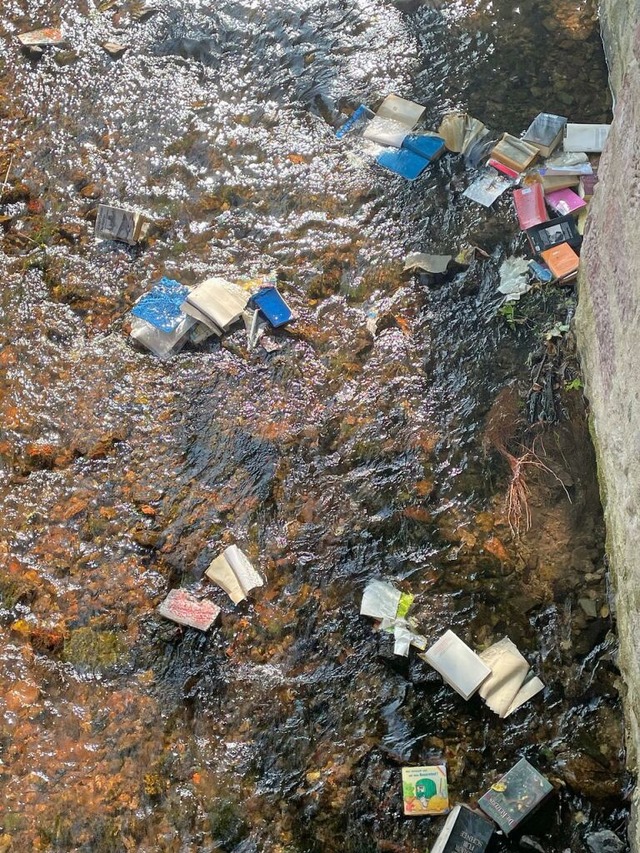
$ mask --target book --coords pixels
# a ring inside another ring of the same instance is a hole
[[[257,292],[252,295],[251,300],[258,308],[268,321],[273,328],[278,328],[286,324],[292,320],[293,314],[290,308],[275,286],[266,286],[260,288]]]
[[[544,175],[565,175],[570,174],[575,175],[592,174],[593,168],[586,153],[580,152],[565,152],[557,155],[545,162],[544,166],[539,169]]]
[[[507,636],[489,647],[478,656],[491,670],[491,675],[483,682],[478,693],[492,711],[502,718],[507,717],[544,687],[543,683],[534,676],[527,661],[515,645]]]
[[[99,203],[95,226],[95,236],[99,239],[109,239],[124,242],[130,245],[135,245],[141,237],[143,227],[146,223],[146,218],[137,212]]]
[[[579,183],[579,176],[572,174],[552,175],[546,174],[545,170],[541,169],[532,171],[528,174],[526,184],[537,182],[541,184],[545,193],[569,187],[577,187]]]
[[[532,145],[505,132],[502,137],[491,151],[491,157],[495,159],[518,172],[523,172],[535,159],[538,155],[538,149]]]
[[[537,148],[541,155],[546,158],[550,156],[553,151],[558,145],[562,139],[568,119],[565,117],[547,113],[539,113],[529,126],[523,137],[524,141]]]
[[[561,243],[565,242],[574,248],[580,246],[582,239],[576,227],[575,218],[571,215],[565,215],[529,228],[525,232],[534,253],[538,254]]]
[[[408,134],[403,140],[399,149],[385,151],[378,155],[377,160],[378,164],[400,175],[408,180],[414,180],[426,169],[428,165],[439,157],[445,148],[444,141],[441,137],[431,134]]]
[[[494,825],[481,814],[464,805],[459,804],[454,807],[449,814],[440,833],[431,849],[430,853],[484,853],[494,832]]]
[[[447,150],[457,153],[462,153],[465,157],[477,143],[488,135],[488,131],[482,122],[464,112],[453,111],[444,115],[438,130],[438,135],[444,138]]]
[[[185,316],[171,332],[164,332],[146,320],[133,315],[131,323],[130,336],[133,340],[152,352],[160,359],[164,359],[180,351],[187,339],[191,329],[196,322],[193,318]]]
[[[585,208],[587,204],[578,194],[569,188],[564,188],[546,194],[545,199],[550,208],[557,214],[562,215],[572,214],[577,215],[581,209]]]
[[[449,812],[449,804],[446,765],[442,764],[428,766],[408,767],[402,767],[402,786],[404,815],[409,816],[442,815]]]
[[[469,699],[479,688],[482,683],[491,673],[490,668],[480,660],[479,656],[452,631],[448,629],[445,634],[421,656],[427,662],[438,671],[445,681],[449,685],[465,699]]]
[[[525,759],[523,758],[493,785],[487,793],[482,796],[478,802],[479,807],[508,835],[516,829],[553,791],[552,784]]]
[[[579,264],[579,257],[573,249],[566,243],[561,243],[540,253],[542,259],[551,271],[555,279],[562,282],[567,283],[573,280],[577,275]]]
[[[415,126],[425,111],[425,107],[412,101],[407,100],[395,95],[389,95],[383,102],[374,116],[369,122],[363,134],[365,138],[383,145],[400,148],[404,139]]]
[[[169,333],[174,331],[186,315],[181,311],[181,306],[190,289],[174,280],[163,277],[153,286],[152,290],[142,296],[131,310],[131,314],[146,321],[163,332]]]
[[[591,152],[598,153],[602,151],[610,130],[611,124],[586,124],[571,123],[567,124],[563,141],[563,150],[566,152]]]
[[[179,624],[192,627],[205,631],[209,629],[220,613],[220,608],[214,603],[206,599],[198,600],[183,588],[171,590],[165,599],[157,608],[160,615]]]
[[[598,180],[598,174],[596,169],[589,175],[581,175],[577,194],[587,202],[589,202],[593,196]]]
[[[542,187],[538,182],[531,185],[520,189],[514,190],[513,199],[517,217],[521,230],[525,230],[548,220],[549,218],[545,205],[544,195]]]
[[[246,598],[249,591],[255,587],[264,585],[264,581],[244,553],[236,545],[232,545],[227,548],[211,562],[205,573],[208,577],[220,586],[229,596],[234,603],[238,603]]]
[[[370,120],[374,118],[375,114],[369,109],[365,105],[361,104],[353,113],[336,131],[336,138],[341,139],[348,133],[354,130],[364,127]]]
[[[492,169],[485,169],[475,181],[464,191],[463,196],[485,207],[491,206],[505,191],[513,186],[513,181],[504,175],[498,173]]]
[[[519,179],[520,173],[514,169],[511,168],[498,161],[493,158],[487,159],[487,166],[491,167],[513,179]]]
[[[189,292],[185,301],[211,320],[215,326],[224,332],[235,322],[240,319],[245,308],[249,297],[240,287],[221,278],[214,277],[206,280]]]

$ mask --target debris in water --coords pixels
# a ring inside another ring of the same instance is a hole
[[[545,687],[542,681],[534,675],[527,661],[509,638],[505,637],[488,648],[478,656],[491,670],[491,674],[483,683],[478,692],[489,708],[504,719]]]
[[[199,600],[184,589],[180,588],[170,591],[166,598],[157,608],[160,615],[179,624],[196,628],[203,631],[208,630],[218,617],[220,609],[216,604],[206,599]]]
[[[235,545],[231,545],[212,561],[205,573],[208,577],[220,586],[229,596],[234,603],[238,603],[246,598],[250,590],[264,584],[264,580],[255,569],[245,554]]]
[[[446,765],[441,763],[436,765],[409,767],[403,767],[401,772],[404,814],[408,816],[439,815],[446,814],[449,810],[449,802]]]
[[[145,229],[149,223],[141,213],[99,203],[94,235],[99,239],[109,239],[124,242],[130,245],[135,245],[141,238]]]
[[[60,29],[56,28],[44,28],[18,35],[17,37],[23,47],[29,48],[36,47],[58,46],[68,44],[67,40],[63,37]]]
[[[509,836],[553,790],[552,784],[525,759],[523,758],[500,779],[478,802],[479,807]]]
[[[490,676],[491,670],[469,646],[465,643],[451,630],[447,630],[445,634],[420,657],[436,669],[448,684],[465,699],[469,699],[479,688],[484,681]]]

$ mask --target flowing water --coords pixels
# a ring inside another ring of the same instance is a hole
[[[498,840],[496,850],[584,851],[588,834],[609,829],[624,838],[628,808],[614,623],[607,594],[602,524],[594,467],[570,343],[543,334],[572,314],[573,296],[558,290],[533,293],[511,324],[496,314],[497,267],[508,254],[525,249],[507,198],[487,212],[461,197],[471,178],[461,158],[447,155],[412,185],[374,167],[357,138],[335,139],[335,128],[360,101],[375,106],[391,91],[424,103],[430,128],[447,108],[465,108],[495,131],[519,133],[541,109],[593,122],[610,118],[604,63],[591,0],[405,3],[316,0],[212,3],[158,0],[155,14],[140,18],[141,4],[5,0],[1,22],[3,144],[0,153],[2,247],[0,421],[0,657],[0,850],[358,852],[427,850],[442,821],[402,817],[400,767],[445,758],[454,801],[472,802],[523,754],[553,781],[557,793],[549,807],[527,825],[528,842]],[[276,353],[247,352],[242,331],[161,362],[127,342],[126,310],[163,273],[191,285],[214,273],[234,279],[272,271],[297,315]],[[508,633],[547,684],[544,693],[505,721],[474,700],[463,702],[424,662],[399,659],[358,610],[364,584],[378,576],[416,593],[415,615],[431,641],[449,626],[478,649]],[[228,542],[237,542],[269,578],[252,601],[235,606],[202,575],[212,557]],[[407,251],[452,252],[471,242],[486,254],[436,290],[400,274]],[[148,241],[136,248],[92,239],[97,199],[140,209],[155,221]],[[224,609],[219,625],[206,634],[162,620],[154,610],[169,589],[181,585],[214,599]],[[556,423],[526,428],[529,358],[554,363]],[[504,509],[510,482],[506,451],[521,456],[520,440],[536,451],[525,464],[531,528]],[[18,50],[15,33],[61,23],[70,44],[32,59]],[[117,60],[99,46],[106,40],[129,45]]]

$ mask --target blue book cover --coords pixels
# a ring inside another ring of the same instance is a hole
[[[174,280],[164,277],[153,286],[152,290],[145,294],[131,310],[131,314],[144,320],[163,332],[169,333],[175,330],[185,315],[180,308],[189,291],[187,287]]]
[[[431,162],[438,158],[443,152],[445,148],[445,142],[443,138],[434,135],[410,134],[403,140],[402,147],[410,151],[423,157]]]
[[[392,149],[384,151],[376,158],[379,165],[403,177],[408,180],[415,180],[427,167],[430,163],[429,160],[405,148],[399,149]]]
[[[292,319],[293,315],[291,310],[276,288],[277,287],[269,286],[260,289],[252,298],[254,303],[260,310],[274,328],[284,325]]]

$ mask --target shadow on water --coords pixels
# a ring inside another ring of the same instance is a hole
[[[3,13],[0,82],[6,105],[5,149],[0,160],[3,240],[0,405],[0,617],[6,632],[2,642],[0,850],[313,852],[322,851],[417,853],[433,842],[441,823],[402,817],[400,767],[445,758],[453,800],[472,802],[522,754],[551,779],[557,791],[552,807],[527,826],[535,850],[584,852],[586,836],[602,828],[623,835],[628,810],[614,622],[606,589],[604,529],[580,394],[557,388],[563,419],[543,430],[527,431],[523,415],[530,376],[527,359],[553,324],[564,320],[574,298],[557,290],[529,295],[513,328],[495,313],[501,261],[525,250],[507,198],[485,213],[462,197],[471,174],[460,158],[446,157],[411,185],[376,169],[353,137],[337,142],[333,127],[361,100],[374,106],[391,90],[426,103],[428,128],[450,107],[466,108],[494,130],[517,133],[541,109],[589,122],[608,118],[606,74],[591,2],[296,3],[157,2],[158,13],[140,20],[140,3],[123,2],[99,11],[69,0],[58,5],[12,0]],[[193,284],[208,275],[254,276],[275,268],[297,316],[275,353],[247,352],[244,333],[182,353],[166,365],[128,346],[123,314],[161,273]],[[449,626],[478,649],[508,633],[546,684],[545,693],[504,721],[474,699],[464,703],[423,661],[394,657],[390,639],[358,615],[362,588],[376,576],[416,593],[415,615],[430,640]],[[202,576],[210,560],[229,542],[237,542],[268,578],[252,599],[237,606]],[[98,199],[139,207],[155,220],[150,240],[136,249],[92,240],[91,229]],[[544,467],[528,471],[532,529],[514,537],[504,505],[510,477],[502,448],[534,441]],[[409,250],[452,253],[470,241],[484,253],[437,289],[401,275],[402,259]],[[215,599],[223,613],[207,634],[160,620],[153,608],[178,584]],[[17,51],[14,32],[61,21],[76,55],[53,49],[34,62]],[[103,40],[127,42],[128,51],[116,61],[98,46]],[[496,851],[522,849],[500,837]]]

